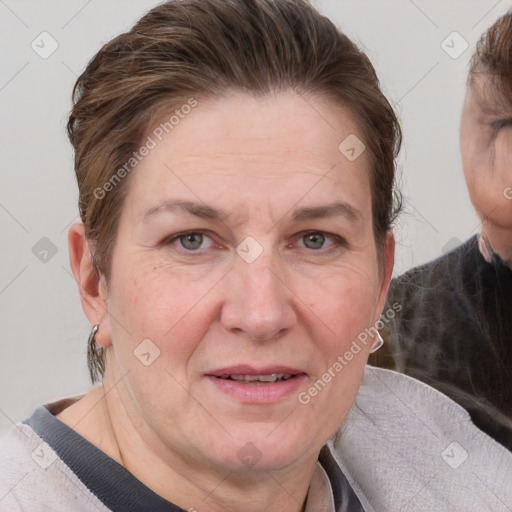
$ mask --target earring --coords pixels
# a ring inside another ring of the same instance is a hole
[[[99,328],[99,324],[95,324],[93,327],[89,336],[89,344],[94,339],[95,335],[97,332]],[[95,340],[94,341],[95,343]]]
[[[99,324],[95,324],[92,329],[88,339],[87,356],[88,370],[93,384],[98,381],[100,381],[105,369],[105,349],[96,343],[95,336],[99,328]]]
[[[380,349],[383,346],[384,342],[383,338],[381,337],[380,333],[377,332],[377,338],[374,344],[371,349],[370,353],[373,353]]]

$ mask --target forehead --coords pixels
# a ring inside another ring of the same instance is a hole
[[[484,114],[495,115],[500,115],[512,112],[512,90],[511,86],[502,81],[499,77],[495,77],[484,73],[475,73],[470,79],[467,92],[466,101],[471,107],[476,108]]]
[[[220,98],[207,98],[198,100],[198,106],[175,127],[170,135],[180,138],[180,148],[175,146],[173,153],[178,156],[189,155],[199,155],[204,148],[210,155],[212,142],[219,151],[226,149],[235,154],[251,155],[247,153],[251,148],[260,155],[272,151],[274,155],[286,152],[291,157],[299,153],[314,153],[321,157],[333,153],[344,138],[350,134],[356,134],[362,139],[357,121],[349,108],[324,97],[299,94],[289,91],[285,91],[271,95],[259,96],[233,92]]]
[[[301,192],[317,203],[319,199],[331,200],[341,192],[354,195],[368,194],[370,161],[356,120],[349,108],[317,96],[303,96],[288,91],[274,95],[258,97],[234,93],[222,98],[198,100],[198,105],[156,143],[156,148],[137,166],[133,186],[143,202],[162,200],[180,193],[202,199],[232,201],[237,198],[249,201],[256,197],[260,203],[270,198],[299,201]],[[161,121],[147,132],[152,138]]]

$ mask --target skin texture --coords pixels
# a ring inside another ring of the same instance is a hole
[[[372,224],[368,153],[351,162],[337,150],[341,140],[359,131],[348,109],[317,96],[304,98],[290,91],[258,98],[234,93],[219,99],[202,101],[138,166],[131,176],[112,259],[109,283],[91,273],[90,250],[81,225],[71,227],[69,237],[71,266],[79,284],[84,310],[91,324],[100,323],[96,342],[107,348],[108,360],[104,381],[58,417],[127,468],[152,490],[185,509],[299,511],[302,506],[320,449],[342,424],[357,394],[371,342],[306,406],[298,402],[298,394],[307,390],[342,355],[361,331],[377,322],[382,310],[392,269],[394,244],[391,234],[387,237],[383,266],[379,268]],[[245,403],[222,392],[207,374],[213,370],[241,364],[259,367],[282,365],[301,370],[305,376],[295,391],[270,403]],[[189,201],[223,210],[227,216],[221,220],[201,217],[178,209],[157,208],[168,200]],[[328,205],[340,200],[358,212],[354,218],[343,210],[329,217],[292,219],[297,210]],[[159,357],[145,367],[133,352],[147,338],[161,351]],[[263,252],[249,264],[235,250],[249,236],[256,240]],[[200,250],[187,250],[174,235],[191,231],[204,233]],[[319,249],[312,248],[303,237],[309,231],[329,233]],[[248,447],[260,458],[254,466],[244,464],[238,451]]]
[[[482,224],[482,233],[494,251],[512,267],[512,107],[509,102],[505,102],[496,91],[489,78],[484,75],[477,75],[471,82],[468,88],[461,120],[460,141],[462,160],[465,177],[471,200]]]

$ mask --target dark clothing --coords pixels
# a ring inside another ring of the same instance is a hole
[[[397,302],[403,307],[383,331],[386,349],[373,355],[370,364],[396,369],[437,388],[467,409],[476,425],[507,448],[512,451],[512,271],[494,254],[491,264],[484,260],[478,246],[478,237],[475,236],[451,252],[429,263],[411,270],[392,281],[387,300],[389,307]]]
[[[141,482],[127,470],[69,427],[60,421],[48,410],[40,405],[24,423],[28,425],[57,453],[60,458],[95,496],[110,510],[124,512],[186,512],[159,496]]]

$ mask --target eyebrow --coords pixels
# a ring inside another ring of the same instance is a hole
[[[292,219],[296,221],[300,221],[313,219],[326,218],[338,216],[346,217],[348,220],[362,222],[363,220],[363,216],[360,211],[348,203],[341,201],[337,201],[327,205],[307,207],[296,210],[292,215]]]
[[[227,219],[228,215],[227,213],[221,210],[214,208],[203,203],[197,203],[192,201],[178,200],[167,200],[147,210],[142,218],[145,220],[153,216],[158,213],[166,211],[175,211],[180,210],[200,218],[215,220],[221,220],[223,221]]]
[[[183,200],[167,200],[149,209],[144,213],[143,220],[146,220],[161,212],[170,211],[182,211],[203,219],[226,221],[230,215],[226,212],[203,203]],[[360,211],[348,203],[343,201],[337,201],[326,205],[305,207],[294,210],[292,214],[292,220],[297,221],[301,221],[342,216],[353,222],[363,222],[364,218]]]
[[[508,101],[507,101],[503,95],[496,91],[491,89],[492,90],[478,90],[474,92],[477,106],[484,115],[506,117],[510,117],[510,113],[512,109],[512,104]]]

